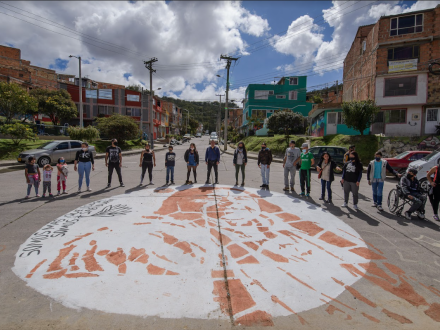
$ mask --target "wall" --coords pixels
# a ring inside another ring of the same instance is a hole
[[[397,105],[418,104],[422,104],[426,103],[427,95],[427,73],[419,73],[415,72],[406,72],[399,74],[393,75],[389,75],[376,78],[376,104],[379,106],[392,106]],[[384,89],[385,79],[395,78],[402,77],[409,77],[411,76],[418,76],[417,81],[417,95],[405,96],[398,96],[384,97]]]
[[[422,120],[414,121],[412,119],[412,114],[418,114],[420,119],[422,114],[422,106],[418,105],[411,105],[406,107],[407,109],[406,118],[406,122],[401,124],[393,124],[385,123],[385,136],[417,136],[421,135],[421,128]],[[399,109],[402,107],[388,107],[383,111],[389,110],[394,108]],[[410,122],[410,124],[407,123]]]

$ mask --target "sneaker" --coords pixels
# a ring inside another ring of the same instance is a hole
[[[318,200],[324,200],[324,197],[322,196],[318,198],[320,199]]]
[[[125,186],[121,181],[120,186],[121,187],[125,187]]]
[[[174,185],[175,184],[174,181],[171,181],[171,185]]]
[[[169,182],[167,180],[166,185],[169,185]]]
[[[353,206],[354,210],[359,210],[358,206],[356,205]]]
[[[243,181],[241,184],[241,187],[244,187],[245,183]]]
[[[239,185],[238,181],[236,181],[235,186],[238,186]]]
[[[283,190],[284,191],[289,191],[289,187],[287,186],[285,186]]]
[[[53,194],[50,193],[49,196],[51,198],[55,197],[53,195]]]
[[[295,190],[293,186],[289,188],[291,189],[290,190],[293,192],[295,192]]]
[[[433,217],[434,220],[439,221],[440,221],[440,220],[437,214],[436,213]]]
[[[407,220],[411,220],[411,215],[408,211],[406,212],[405,213],[405,217]]]
[[[150,181],[150,185],[154,185],[153,181]]]
[[[42,198],[45,198],[46,197],[44,193],[42,196]],[[38,196],[37,195],[37,197],[38,197]]]
[[[81,193],[81,188],[79,188],[77,192],[77,193]]]
[[[377,203],[374,202],[372,205],[372,207],[377,207],[378,206]]]
[[[36,193],[36,197],[41,197],[41,195],[37,194]]]
[[[206,181],[205,184],[210,184],[210,182],[208,181]]]
[[[417,215],[419,219],[424,220],[425,218],[425,217],[424,213],[420,212],[417,212]]]
[[[380,205],[378,205],[377,208],[379,211],[383,211],[383,207]]]
[[[308,193],[304,196],[309,197],[310,197],[310,193]]]
[[[259,188],[264,188],[265,186],[265,184],[263,184],[259,186],[261,187]]]
[[[215,181],[215,184],[219,184],[219,182],[217,181]]]
[[[327,203],[331,204],[332,202],[332,200],[330,199],[326,200],[325,203]]]
[[[301,196],[305,196],[305,192],[301,192],[300,195]]]
[[[106,188],[110,188],[111,186],[111,184],[109,182],[106,187]]]
[[[31,196],[27,195],[26,194],[25,199],[29,199],[30,197]],[[438,219],[437,218],[437,220],[438,220]]]
[[[194,183],[197,184],[197,181],[195,179]]]
[[[88,192],[91,192],[93,190],[89,187],[88,186],[86,191]]]
[[[142,186],[143,185],[143,181],[140,181],[139,186]]]
[[[60,196],[61,194],[61,192],[59,190],[57,193],[57,196]]]
[[[346,208],[347,207],[347,203],[344,202],[341,206],[342,207]]]
[[[62,194],[67,194],[69,193],[64,190]]]

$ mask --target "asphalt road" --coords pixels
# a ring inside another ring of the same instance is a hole
[[[366,177],[361,181],[359,211],[354,211],[350,200],[348,209],[341,208],[343,193],[337,176],[333,186],[333,206],[319,202],[320,188],[316,172],[313,171],[311,197],[306,199],[308,208],[333,215],[355,230],[374,253],[370,254],[362,268],[346,270],[354,277],[359,277],[358,281],[337,297],[322,297],[323,305],[294,315],[273,317],[270,321],[262,320],[252,328],[259,328],[268,325],[278,329],[304,328],[311,329],[438,329],[440,325],[440,223],[433,221],[429,201],[426,210],[427,220],[422,221],[413,216],[411,222],[390,213],[385,203],[389,192],[398,181],[390,178],[384,185],[384,213],[372,207],[371,187],[366,184]],[[12,271],[19,247],[35,232],[53,220],[85,204],[113,196],[158,188],[165,183],[164,150],[156,153],[156,164],[153,176],[154,186],[139,186],[140,173],[139,156],[128,156],[123,159],[123,178],[126,188],[118,187],[116,172],[113,176],[113,186],[106,190],[107,170],[102,159],[96,161],[91,177],[92,192],[77,194],[76,174],[71,166],[67,186],[69,194],[51,200],[39,198],[24,199],[26,189],[24,170],[0,174],[0,215],[0,329],[139,329],[185,329],[240,328],[233,316],[229,319],[162,318],[155,316],[144,317],[105,312],[86,308],[79,310],[68,307],[36,291],[30,287]],[[280,193],[294,201],[301,198],[296,194],[283,193],[283,169],[281,164],[272,164],[270,176],[270,191],[261,195]],[[232,187],[235,183],[232,156],[223,154],[219,170],[219,184]],[[182,157],[189,144],[174,148],[177,155],[175,174],[175,186],[184,185],[186,178],[186,165]],[[260,189],[261,180],[256,161],[252,159],[246,167],[246,187]],[[198,169],[198,182],[202,184],[206,181],[206,165],[202,162]],[[208,138],[194,139],[203,158],[205,148],[208,144]],[[300,191],[298,177],[295,186],[296,192]],[[116,296],[114,304],[119,303]]]

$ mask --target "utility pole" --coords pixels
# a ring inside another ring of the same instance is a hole
[[[221,126],[221,100],[222,96],[226,96],[225,95],[217,94],[215,95],[220,97],[220,101],[218,113],[217,120],[217,134],[221,133],[220,132]]]
[[[150,134],[150,148],[153,149],[154,147],[154,133],[153,112],[153,96],[154,96],[153,92],[152,81],[153,72],[157,72],[153,68],[153,63],[158,61],[158,59],[154,57],[155,58],[152,58],[148,61],[144,61],[145,66],[150,72],[150,105],[149,110],[150,130],[149,128]]]
[[[144,93],[143,88],[142,86],[141,93],[141,105],[140,122],[140,128],[139,126],[141,137],[141,141],[143,137],[143,95]]]
[[[83,118],[83,109],[82,90],[82,84],[81,65],[81,58],[80,56],[78,57],[79,63],[79,98],[80,116],[80,127],[82,128],[84,127]]]
[[[228,103],[229,83],[229,75],[231,63],[233,61],[237,61],[238,59],[239,58],[234,58],[222,55],[221,54],[220,59],[224,59],[228,61],[226,66],[227,72],[226,92],[225,113],[225,120],[224,127],[225,125],[224,132],[224,148],[225,152],[227,150],[228,132]]]

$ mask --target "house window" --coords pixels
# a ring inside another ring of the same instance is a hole
[[[284,95],[276,95],[276,99],[284,99],[287,97]]]
[[[342,112],[338,112],[337,115],[337,123],[338,125],[345,124],[345,120],[344,119],[343,114]]]
[[[264,119],[262,120],[266,119],[267,115],[266,114],[266,110],[252,110],[252,116],[257,118],[260,119]]]
[[[385,122],[389,124],[402,123],[406,123],[406,109],[399,109],[395,110],[391,110],[385,111]]]
[[[297,91],[289,91],[289,100],[297,100]]]
[[[298,78],[296,77],[293,77],[289,78],[289,85],[298,85]]]
[[[269,95],[274,95],[274,91],[272,90],[267,91],[269,92]]]
[[[131,116],[135,116],[140,117],[140,109],[138,108],[132,108],[131,111]]]
[[[415,46],[397,47],[388,49],[388,61],[399,60],[414,59],[419,58],[419,47],[420,46],[416,45]]]
[[[130,108],[126,108],[126,115],[128,116],[132,116],[132,109]]]
[[[423,30],[423,14],[418,14],[416,15],[412,15],[394,18],[391,19],[390,37],[392,36],[422,32]]]
[[[438,121],[437,117],[438,119],[438,109],[427,109],[427,121],[432,121],[436,122]]]
[[[385,84],[384,97],[391,96],[399,96],[416,95],[417,81],[417,75],[412,77],[404,77],[400,78],[385,79]]]
[[[255,90],[254,94],[254,98],[257,99],[262,99],[267,100],[269,95],[269,91],[267,90]]]
[[[106,107],[107,106],[98,106],[98,114],[107,114]]]

